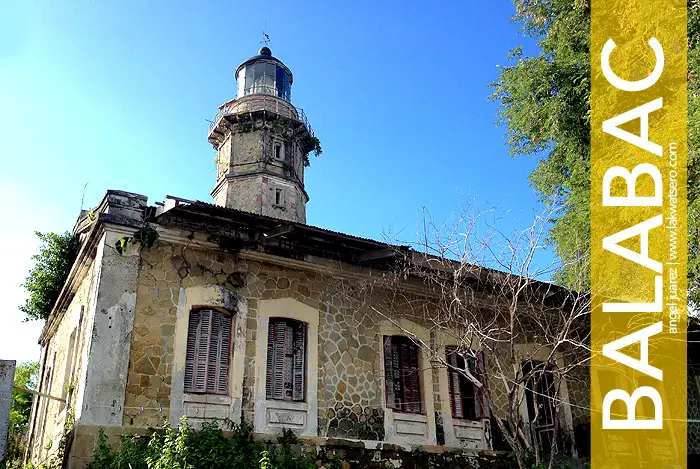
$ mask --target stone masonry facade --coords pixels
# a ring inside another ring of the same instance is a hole
[[[248,300],[248,317],[246,325],[246,353],[243,390],[243,418],[249,421],[253,420],[254,405],[250,390],[254,389],[255,342],[257,332],[256,309],[258,300],[292,298],[319,311],[320,319],[319,364],[318,368],[319,408],[318,422],[319,436],[382,440],[384,424],[379,356],[381,340],[376,331],[374,318],[367,313],[359,313],[344,305],[342,296],[329,291],[332,280],[320,274],[284,269],[272,264],[238,258],[234,255],[179,247],[160,243],[157,247],[142,250],[142,267],[140,271],[125,404],[124,426],[159,426],[168,415],[171,386],[177,296],[180,288],[215,284],[234,289]]]
[[[340,248],[325,246],[314,255],[285,250],[285,239],[253,249],[243,247],[238,239],[266,239],[254,230],[275,234],[307,229],[301,240],[314,236],[335,238],[336,234],[298,225],[286,227],[271,219],[196,202],[149,213],[143,199],[131,193],[107,193],[103,209],[91,220],[86,215],[76,228],[83,238],[83,248],[69,281],[71,294],[62,299],[66,311],[49,321],[43,338],[42,390],[59,396],[66,388],[67,405],[42,400],[35,410],[32,434],[32,460],[39,462],[54,452],[70,407],[75,419],[75,436],[68,463],[71,468],[82,469],[89,462],[98,429],[104,428],[112,435],[146,431],[167,421],[176,425],[184,415],[195,426],[206,420],[216,420],[224,427],[232,422],[253,422],[256,433],[271,437],[287,426],[314,444],[364,442],[362,448],[433,448],[442,445],[488,451],[490,444],[483,422],[471,428],[470,444],[450,437],[451,407],[446,397],[445,371],[432,366],[428,356],[421,356],[420,381],[423,413],[406,416],[385,405],[383,338],[402,331],[374,313],[370,305],[381,307],[389,295],[379,291],[361,295],[366,269],[326,258]],[[234,315],[228,395],[189,394],[183,391],[183,367],[189,312],[200,307],[222,308]],[[304,402],[283,403],[266,400],[264,382],[269,319],[280,316],[309,323],[306,397]],[[401,324],[432,345],[438,336],[408,314]],[[133,240],[146,223],[159,234],[150,247]],[[585,407],[586,393],[575,389],[569,395],[573,408]],[[345,239],[365,249],[374,248],[373,240]],[[231,221],[202,222],[202,216],[232,216]],[[118,253],[115,245],[128,238],[127,248]],[[406,301],[415,300],[415,292],[405,292]],[[575,413],[577,423],[585,416]]]

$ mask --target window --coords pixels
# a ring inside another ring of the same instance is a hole
[[[279,159],[277,160],[283,159],[283,148],[282,144],[278,143],[277,142],[274,146],[274,154],[276,159]]]
[[[191,311],[189,319],[184,386],[185,392],[227,394],[228,390],[228,377],[232,319],[230,315],[214,310],[203,309]]]
[[[53,375],[53,371],[55,368],[57,353],[53,352],[53,359],[51,365],[45,368],[45,372],[43,388],[43,392],[46,394],[52,394]],[[49,399],[43,399],[39,402],[43,405],[40,416],[41,422],[39,426],[41,430],[41,436],[39,441],[43,442],[47,425],[46,422],[48,416],[50,401]],[[48,358],[49,352],[46,353],[45,360]]]
[[[283,189],[279,188],[275,188],[275,204],[278,205],[284,205]]]
[[[71,386],[71,378],[74,372],[73,367],[73,360],[76,338],[76,329],[71,334],[69,341],[69,346],[66,352],[63,383],[62,398],[64,401],[60,403],[59,408],[61,410],[65,407],[68,396],[68,391]]]
[[[419,347],[408,338],[401,336],[386,336],[384,340],[385,379],[387,407],[398,411],[410,413],[422,413],[421,402],[419,368]]]
[[[306,366],[306,334],[307,328],[305,323],[287,319],[270,319],[268,334],[267,360],[266,398],[293,401],[305,401]]]
[[[554,406],[555,388],[554,375],[551,370],[544,362],[532,361],[525,361],[522,366],[522,371],[523,375],[526,379],[526,385],[525,394],[529,418],[536,436],[543,448],[547,449],[551,446],[555,423],[555,410]]]
[[[477,352],[477,358],[471,357],[465,358],[462,354],[458,353],[457,347],[448,347],[446,350],[446,356],[447,362],[452,368],[448,368],[450,400],[453,418],[475,420],[483,418],[485,414],[485,409],[482,390],[478,388],[465,376],[457,370],[463,370],[468,369],[469,373],[481,381],[484,374],[484,361],[482,352]]]

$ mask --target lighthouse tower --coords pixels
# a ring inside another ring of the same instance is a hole
[[[257,55],[243,62],[236,71],[238,97],[221,105],[210,128],[208,139],[217,152],[216,162],[217,168],[216,184],[211,193],[216,205],[302,223],[306,222],[305,205],[309,198],[304,187],[304,170],[308,163],[308,155],[316,146],[317,141],[302,110],[296,109],[291,102],[292,71],[278,59],[273,56],[269,47],[262,47]]]

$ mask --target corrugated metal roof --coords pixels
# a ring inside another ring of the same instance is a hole
[[[330,230],[316,226],[290,221],[283,220],[268,216],[220,206],[196,200],[188,203],[177,205],[177,207],[188,211],[192,208],[203,208],[224,214],[228,214],[240,217],[244,217],[257,218],[272,223],[282,223],[291,225],[302,230],[310,230],[336,237],[340,237],[358,242],[379,245],[386,247],[398,247],[404,248],[408,246],[396,246],[389,243]]]

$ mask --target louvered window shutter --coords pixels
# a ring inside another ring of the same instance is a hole
[[[393,354],[393,349],[391,337],[384,336],[384,353],[385,375],[385,386],[387,407],[392,408],[396,408],[395,406],[396,400],[394,390],[394,377]]]
[[[231,333],[231,317],[218,311],[206,310],[198,310],[190,312],[185,369],[185,391],[189,392],[226,394],[228,390],[228,375]]]
[[[216,386],[213,392],[224,394],[228,394],[228,378],[230,354],[231,328],[232,323],[231,316],[221,314],[221,330],[219,342],[221,347],[219,347],[220,353],[218,362],[217,377],[217,381]]]
[[[220,349],[221,319],[220,315],[215,312],[210,312],[211,318],[210,324],[209,349],[207,360],[206,387],[206,392],[211,392],[217,389],[218,369],[220,353]]]
[[[405,395],[402,382],[403,369],[401,363],[399,345],[392,337],[391,342],[391,353],[390,355],[392,364],[391,365],[393,370],[392,377],[393,394],[394,398],[393,403],[393,408],[399,410],[403,410],[403,404],[405,401]]]
[[[271,320],[269,325],[268,342],[266,396],[270,399],[275,399],[301,401],[305,400],[306,348],[306,324],[290,320]]]
[[[284,399],[284,381],[285,355],[284,351],[285,339],[287,329],[285,321],[277,321],[271,323],[269,330],[269,339],[272,358],[268,371],[268,379],[271,383],[270,390],[270,398],[277,399]]]
[[[199,311],[194,311],[190,313],[189,320],[185,368],[184,389],[186,392],[190,392],[194,391],[194,371],[196,359],[196,347],[198,340],[198,333]]]
[[[196,392],[206,392],[206,377],[208,360],[211,325],[211,310],[203,310],[198,311],[199,319],[197,330],[197,338],[195,350],[194,383],[193,390]]]
[[[306,352],[305,348],[306,342],[306,324],[302,323],[297,323],[294,328],[293,341],[293,401],[303,401],[305,396],[304,396],[306,360]]]
[[[275,357],[274,353],[275,351],[274,347],[276,335],[275,323],[270,322],[268,329],[267,359],[266,390],[266,397],[270,399],[274,398],[274,369]]]
[[[454,418],[464,418],[463,398],[460,384],[460,374],[452,368],[448,369],[450,391],[450,395],[452,406],[452,414]],[[447,355],[447,359],[449,366],[457,368],[458,366],[458,358],[455,349],[448,349]]]
[[[384,342],[385,374],[385,383],[388,408],[413,413],[421,413],[421,401],[418,354],[418,347],[407,339],[399,336],[385,337]]]
[[[415,412],[414,408],[412,364],[411,349],[410,345],[403,341],[400,346],[401,355],[400,355],[404,389],[404,410],[411,413]]]
[[[418,355],[419,351],[417,346],[412,343],[408,344],[410,363],[410,392],[407,393],[411,404],[411,412],[416,413],[421,413],[421,398],[419,378],[419,366]]]
[[[293,345],[294,339],[294,328],[291,323],[287,323],[286,328],[284,346],[284,400],[292,400],[293,394],[292,386],[294,370],[294,349]]]
[[[488,418],[488,407],[485,393],[483,388],[486,384],[486,378],[485,356],[482,350],[477,353],[475,366],[476,378],[484,385],[480,388],[476,388],[476,392],[474,394],[476,419],[481,419]]]

